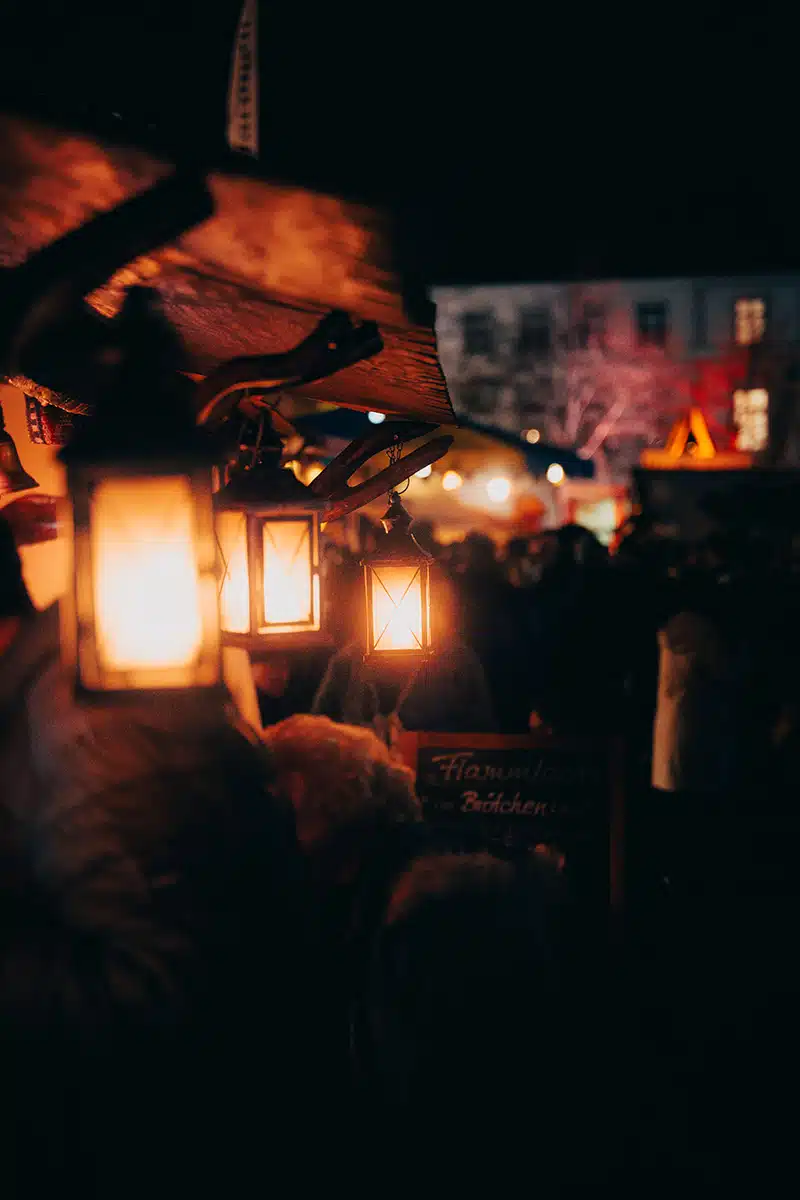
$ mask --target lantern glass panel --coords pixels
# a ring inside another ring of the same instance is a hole
[[[96,485],[91,502],[91,543],[97,648],[99,660],[111,670],[182,667],[194,662],[202,643],[202,609],[196,551],[191,486],[186,477],[107,480]]]
[[[220,598],[222,629],[226,632],[246,634],[250,632],[250,589],[247,548],[247,518],[245,512],[223,511],[217,515],[217,533],[223,564],[223,579]]]
[[[427,649],[427,626],[421,566],[417,564],[376,564],[371,565],[371,589],[372,647],[374,652],[389,651],[421,651]]]
[[[220,680],[218,585],[209,470],[170,473],[169,469],[117,472],[100,465],[68,472],[73,531],[74,589],[62,605],[64,644],[75,657],[80,685],[90,692],[130,691],[169,688],[215,687]]]
[[[263,519],[261,544],[262,558],[262,589],[263,619],[259,627],[259,634],[274,631],[286,633],[316,630],[320,629],[320,599],[317,545],[313,517],[309,515],[295,518]]]

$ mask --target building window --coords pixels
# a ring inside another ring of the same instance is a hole
[[[578,349],[604,348],[606,331],[605,310],[601,304],[588,303],[584,306],[582,317],[575,329],[575,344]]]
[[[543,308],[526,308],[521,311],[517,342],[517,350],[522,353],[544,355],[549,353],[551,348],[551,323],[549,310]]]
[[[638,342],[640,346],[652,346],[665,347],[668,334],[668,308],[665,302],[638,303],[636,312],[637,324]]]
[[[546,414],[552,405],[552,381],[548,378],[542,378],[533,383],[516,383],[514,390],[514,407],[517,414],[529,418],[534,425],[540,425],[544,422]]]
[[[487,356],[493,353],[495,340],[494,317],[492,311],[475,311],[464,313],[462,317],[463,344],[464,354],[472,356]]]
[[[740,451],[757,452],[762,450],[767,446],[769,432],[768,415],[769,398],[766,389],[741,390],[734,391],[734,422],[737,429],[736,446]]]
[[[763,339],[766,329],[766,305],[763,298],[744,297],[736,300],[734,311],[735,340],[738,345],[748,346],[759,343]]]
[[[474,380],[459,387],[459,395],[462,409],[468,414],[479,415],[486,415],[495,413],[500,402],[502,386],[498,380]]]

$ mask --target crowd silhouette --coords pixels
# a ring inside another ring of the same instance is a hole
[[[503,556],[480,535],[434,551],[435,656],[412,682],[370,675],[360,654],[358,557],[332,544],[326,548],[326,593],[334,597],[336,645],[327,656],[270,656],[253,663],[264,729],[249,727],[231,703],[79,707],[59,663],[57,609],[33,610],[9,527],[0,519],[0,1017],[7,1112],[3,1125],[4,1196],[50,1196],[57,1187],[85,1197],[244,1195],[263,1188],[294,1196],[324,1187],[383,1192],[442,1176],[454,1188],[485,1171],[500,1195],[523,1185],[552,1196],[598,1189],[713,1192],[783,1161],[782,1110],[766,1060],[793,1063],[793,827],[800,742],[795,594],[800,576],[792,537],[713,538],[699,547],[678,546],[639,518],[623,530],[612,555],[587,531],[572,526],[512,543]],[[545,856],[449,844],[424,820],[411,771],[397,759],[392,729],[624,737],[629,817],[629,913],[617,939],[589,947],[575,935],[573,899],[557,864]]]

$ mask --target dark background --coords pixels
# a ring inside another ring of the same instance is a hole
[[[437,3],[375,6],[261,3],[261,172],[390,206],[402,215],[407,244],[433,282],[728,272],[800,267],[792,176],[797,113],[792,30],[777,5],[657,4],[626,6]],[[210,163],[224,158],[225,99],[239,0],[218,0],[206,6],[193,0],[87,0],[67,3],[3,0],[1,22],[0,100],[3,106],[97,129],[180,156],[197,155]]]

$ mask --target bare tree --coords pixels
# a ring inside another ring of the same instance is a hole
[[[531,399],[531,411],[538,412],[542,437],[556,445],[567,447],[595,463],[597,479],[610,482],[614,477],[624,477],[637,462],[642,448],[662,442],[679,412],[686,407],[690,395],[687,371],[659,347],[632,347],[616,342],[607,346],[601,338],[584,346],[575,344],[584,338],[569,328],[559,339],[551,359],[540,364],[527,376]]]
[[[693,403],[702,409],[713,441],[720,450],[732,449],[738,437],[732,402],[736,390],[762,388],[769,393],[769,445],[763,455],[764,462],[800,464],[800,350],[786,332],[770,327],[762,344],[746,347],[732,343],[705,348],[699,353],[679,341],[678,330],[669,330],[664,303],[660,328],[642,326],[638,310],[632,323],[631,298],[616,284],[575,285],[543,298],[526,316],[541,319],[524,335],[526,310],[521,306],[509,319],[510,306],[493,311],[485,297],[481,311],[471,315],[486,320],[485,345],[466,353],[459,321],[451,319],[439,344],[456,400],[471,415],[512,429],[537,428],[543,441],[568,448],[594,461],[598,480],[624,482],[645,448],[663,445],[675,420]]]

